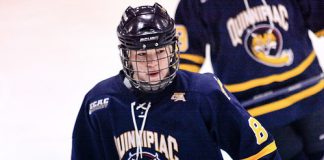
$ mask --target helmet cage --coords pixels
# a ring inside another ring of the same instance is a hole
[[[122,61],[123,69],[124,72],[126,77],[134,87],[140,90],[145,92],[152,93],[157,92],[162,90],[171,83],[174,78],[176,74],[176,72],[179,68],[179,53],[178,42],[175,37],[175,39],[172,44],[163,46],[155,49],[156,54],[157,50],[163,48],[167,51],[167,55],[163,57],[158,57],[157,55],[156,59],[150,60],[147,59],[143,60],[138,60],[136,57],[134,61],[130,59],[131,49],[126,48],[121,45],[119,46],[121,61]],[[147,66],[146,70],[140,70],[137,68],[133,68],[139,66],[136,64],[141,63],[146,63],[146,65],[152,61],[156,61],[158,66],[158,70],[156,70],[160,73],[164,70],[167,70],[168,74],[164,77],[161,77],[161,73],[159,76],[158,80],[151,80],[149,75],[147,80],[142,80],[136,79],[133,77],[139,77],[139,74],[143,74],[148,75],[149,73],[149,69]],[[160,63],[160,59],[161,61],[163,59],[167,59],[168,63],[167,67],[163,67]],[[138,51],[145,52],[148,50],[133,50],[137,53],[135,54],[136,56]],[[131,64],[135,64],[134,66]]]

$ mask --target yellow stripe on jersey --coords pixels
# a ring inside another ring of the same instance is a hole
[[[257,160],[273,152],[277,149],[275,142],[274,140],[273,142],[268,145],[261,150],[261,151],[254,155],[247,158],[242,159],[244,160]]]
[[[231,84],[225,85],[228,90],[233,93],[244,91],[257,87],[268,85],[275,82],[281,82],[289,79],[293,77],[297,76],[302,73],[311,65],[314,60],[316,56],[314,51],[312,51],[308,57],[299,65],[293,69],[280,74],[275,74],[273,75],[260,78],[254,79],[244,82],[236,84]]]
[[[321,30],[315,33],[316,36],[319,37],[324,36],[324,29]]]
[[[187,54],[181,53],[180,56],[181,59],[183,59],[191,61],[197,64],[203,64],[203,63],[205,59],[203,56],[195,55],[191,54]]]
[[[201,67],[197,65],[187,64],[180,64],[179,67],[180,69],[192,72],[199,72],[200,68]]]
[[[289,57],[287,54],[280,57],[274,57],[276,58],[266,56],[266,55],[260,52],[258,53],[256,53],[255,56],[262,61],[268,63],[276,65],[281,64],[287,64],[290,58]]]
[[[218,84],[222,92],[228,99],[229,100],[231,100],[230,96],[228,95],[224,88],[224,86],[220,80],[214,76],[214,78]]]
[[[313,95],[323,90],[324,86],[324,80],[321,80],[315,85],[297,93],[292,95],[288,97],[271,103],[263,105],[250,109],[248,109],[248,111],[253,117],[262,115],[275,111],[286,108],[297,102]]]

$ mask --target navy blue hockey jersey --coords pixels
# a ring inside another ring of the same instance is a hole
[[[125,78],[122,72],[118,75],[103,81],[98,84],[86,95],[76,121],[73,133],[72,159],[79,160],[97,160],[136,159],[136,155],[141,159],[152,160],[163,160],[167,159],[174,160],[181,159],[185,160],[222,159],[220,149],[221,148],[228,152],[233,159],[280,159],[273,139],[256,119],[252,117],[242,108],[234,97],[224,88],[219,79],[212,74],[199,74],[182,71],[179,71],[172,84],[163,91],[159,93],[147,95],[137,91],[131,90],[126,87],[124,82]]]
[[[243,102],[261,96],[265,96],[283,88],[287,87],[315,76],[321,75],[322,71],[308,35],[308,30],[312,30],[318,36],[324,36],[324,18],[320,18],[324,15],[324,0],[227,0],[181,0],[178,6],[175,18],[177,24],[177,31],[180,38],[181,60],[180,68],[191,71],[198,72],[205,59],[205,46],[208,42],[211,47],[211,59],[214,72],[224,83],[227,89],[235,95],[240,102]],[[248,112],[259,119],[263,125],[270,128],[287,124],[312,112],[323,106],[324,100],[324,80],[322,79],[313,85],[254,104],[248,108]]]

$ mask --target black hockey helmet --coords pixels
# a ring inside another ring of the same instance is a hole
[[[162,90],[171,83],[174,78],[179,66],[179,52],[178,43],[176,35],[175,24],[173,19],[169,16],[167,12],[162,6],[156,3],[152,6],[140,6],[136,8],[128,7],[122,16],[121,22],[117,28],[117,33],[121,44],[119,45],[120,53],[121,58],[123,66],[123,70],[126,76],[131,83],[134,87],[146,92],[156,92]],[[140,51],[144,51],[150,49],[158,49],[164,47],[171,53],[168,57],[167,56],[169,64],[167,68],[159,68],[159,70],[167,69],[170,71],[166,77],[161,77],[158,81],[154,82],[150,81],[142,81],[134,79],[134,74],[138,74],[136,70],[134,70],[131,64],[130,56],[130,50]]]

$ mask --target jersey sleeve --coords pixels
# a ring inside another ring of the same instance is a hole
[[[181,69],[193,72],[199,72],[200,69],[205,59],[205,50],[208,39],[207,33],[206,26],[202,18],[201,11],[200,7],[201,7],[200,1],[192,0],[181,0],[178,5],[176,12],[175,18],[177,34],[179,38],[180,58],[180,69]]]
[[[116,151],[114,141],[113,143],[113,138],[104,138],[100,135],[98,121],[95,114],[89,114],[89,105],[85,97],[75,123],[72,140],[72,160],[78,160],[101,159],[108,159],[110,160],[119,159]],[[105,143],[111,143],[110,147],[104,149],[102,144],[104,140]],[[113,134],[109,132],[105,134]]]
[[[208,105],[211,109],[208,114],[209,114],[209,122],[206,124],[210,124],[211,132],[213,138],[219,143],[221,148],[225,151],[234,159],[242,159],[246,160],[259,159],[280,159],[275,142],[271,135],[267,131],[260,123],[259,121],[249,115],[246,110],[242,107],[234,96],[229,92],[225,88],[218,78],[214,76],[215,84],[213,85],[215,89],[207,96]]]
[[[305,24],[307,28],[313,31],[318,37],[323,36],[324,36],[324,19],[322,18],[321,18],[324,14],[324,0],[298,0],[299,5],[306,24]]]

